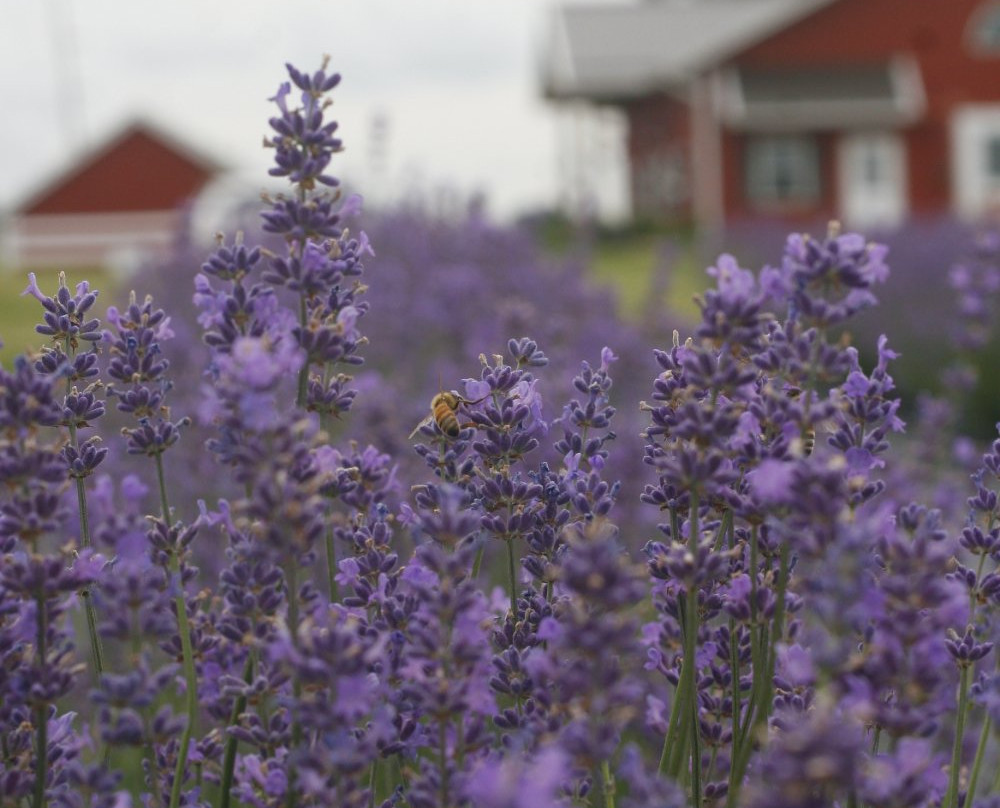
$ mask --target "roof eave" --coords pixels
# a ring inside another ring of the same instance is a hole
[[[142,116],[136,116],[120,125],[96,144],[83,149],[54,170],[34,187],[28,191],[7,210],[14,215],[22,215],[73,177],[83,166],[95,162],[110,152],[133,133],[137,131],[147,131],[180,155],[200,168],[211,177],[229,170],[231,166],[191,146],[159,125]]]
[[[555,102],[586,102],[598,105],[624,105],[655,94],[664,94],[673,96],[685,102],[688,98],[692,76],[667,78],[653,77],[625,84],[591,85],[561,85],[548,81],[543,82],[543,97],[547,100]]]

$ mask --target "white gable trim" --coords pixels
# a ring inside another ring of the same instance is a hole
[[[968,219],[976,219],[1000,210],[1000,178],[990,172],[989,157],[990,141],[1000,138],[1000,103],[962,105],[953,110],[950,121],[950,144],[952,199],[954,208],[961,217]]]
[[[166,250],[175,241],[183,212],[176,210],[123,213],[52,214],[11,217],[7,233],[7,249],[12,264],[24,267],[56,267],[105,266],[133,261],[141,256]]]

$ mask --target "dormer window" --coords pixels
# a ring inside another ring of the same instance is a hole
[[[818,145],[814,137],[807,135],[756,135],[747,140],[745,175],[745,189],[747,198],[751,205],[758,210],[779,207],[809,205],[815,204],[820,199],[820,177]]]
[[[973,14],[970,19],[967,34],[968,47],[972,53],[982,56],[1000,57],[1000,3],[994,0],[980,6]]]

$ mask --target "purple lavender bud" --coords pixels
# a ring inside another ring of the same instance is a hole
[[[66,355],[57,343],[47,350],[43,350],[34,363],[35,371],[41,375],[62,376],[72,372]],[[96,366],[96,355],[92,352],[84,354],[77,353],[77,357],[94,357]],[[99,371],[94,367],[91,374],[98,375]]]
[[[949,653],[960,668],[968,667],[986,656],[993,649],[993,642],[978,643],[975,639],[973,629],[968,627],[964,635],[960,637],[952,631],[950,638],[945,640],[945,645]]]
[[[158,566],[167,566],[166,559],[175,555],[183,558],[189,551],[190,546],[198,530],[196,526],[186,526],[178,522],[169,526],[161,518],[150,518],[151,525],[147,533],[153,559]]]
[[[123,777],[121,772],[112,771],[101,765],[87,765],[77,760],[73,760],[61,768],[60,778],[65,784],[66,790],[53,796],[53,804],[61,808],[122,808],[131,798],[125,790],[117,790]]]
[[[165,451],[176,443],[180,436],[180,429],[191,424],[190,418],[185,417],[176,422],[160,421],[154,424],[147,419],[141,419],[137,428],[123,430],[126,439],[127,453],[152,457],[162,455]]]
[[[808,236],[793,235],[788,237],[782,268],[786,289],[790,290],[789,299],[791,319],[804,318],[807,322],[825,327],[839,323],[877,302],[870,289],[875,283],[882,283],[888,278],[888,269],[884,261],[887,250],[884,246],[867,244],[859,234],[839,234],[837,228],[832,227],[825,240],[819,241]],[[842,290],[839,300],[828,294],[830,289]]]
[[[100,323],[97,319],[86,320],[85,315],[97,300],[97,291],[91,292],[86,282],[79,284],[73,294],[68,290],[64,272],[59,275],[59,287],[55,296],[45,296],[39,289],[34,273],[29,273],[29,285],[22,294],[29,294],[35,297],[42,305],[44,309],[43,317],[44,323],[35,327],[38,333],[52,338],[53,342],[59,342],[69,345],[74,351],[81,341],[95,342],[101,340]]]
[[[131,415],[136,418],[151,418],[159,414],[164,395],[164,391],[154,388],[144,386],[131,389],[117,391],[116,395],[118,400],[117,409],[121,412]]]
[[[95,435],[76,447],[70,444],[64,445],[61,455],[67,466],[70,479],[83,479],[91,475],[106,457],[109,449],[99,446],[100,438]]]
[[[165,666],[155,671],[151,669],[146,658],[142,657],[131,671],[123,674],[103,674],[97,689],[92,692],[90,698],[101,707],[98,716],[102,738],[106,743],[138,746],[152,741],[142,712],[153,706],[161,696],[174,682],[179,666],[173,665]],[[162,716],[160,737],[174,733],[164,731]]]
[[[415,526],[425,535],[444,547],[451,548],[466,542],[477,534],[482,520],[484,528],[492,529],[486,525],[487,518],[478,516],[471,506],[471,495],[457,486],[445,484],[440,486],[426,486],[415,491],[415,502],[419,509]]]
[[[764,299],[763,292],[758,287],[753,273],[739,267],[735,259],[729,255],[721,255],[715,265],[707,270],[709,275],[716,278],[717,289],[707,291],[697,302],[701,309],[701,324],[697,332],[699,338],[710,340],[717,346],[724,344],[742,346],[750,350],[756,350],[764,331],[765,319],[761,310]]]
[[[571,804],[567,797],[561,796],[562,788],[571,776],[570,763],[565,752],[558,747],[544,747],[530,756],[509,755],[505,756],[494,756],[481,760],[469,774],[465,781],[463,796],[478,808],[566,808]]]
[[[291,241],[303,242],[309,239],[338,239],[342,234],[338,214],[329,200],[321,199],[313,199],[307,202],[301,202],[296,199],[279,199],[273,202],[270,210],[262,212],[263,226],[264,231],[282,236]]]
[[[60,422],[61,408],[52,395],[52,380],[37,374],[25,357],[17,357],[13,373],[0,367],[0,432],[9,432],[22,435],[41,426],[55,426]]]
[[[140,306],[132,292],[129,304],[123,312],[114,307],[109,308],[107,318],[114,328],[116,333],[105,332],[105,341],[109,343],[111,358],[108,369],[109,376],[126,384],[148,383],[160,379],[169,366],[169,362],[160,357],[160,341],[173,337],[173,332],[169,327],[170,320],[163,309],[154,309],[152,297],[148,296]]]
[[[525,337],[518,340],[513,339],[509,340],[507,345],[508,353],[517,367],[541,367],[547,365],[549,360],[538,347],[537,343],[529,338]]]
[[[996,602],[1000,602],[1000,574],[994,572],[986,575],[980,582],[979,587],[979,591],[982,597],[990,599]]]
[[[105,411],[104,403],[96,398],[93,389],[89,388],[81,393],[74,386],[65,398],[63,405],[63,418],[60,425],[67,426],[71,425],[77,428],[85,428],[90,426],[90,421],[103,415]]]
[[[880,754],[869,761],[865,767],[859,788],[858,796],[867,803],[876,806],[899,806],[905,808],[927,805],[929,801],[943,798],[947,787],[946,758],[943,754],[935,753],[931,742],[925,739],[903,738],[892,752]]]
[[[233,795],[243,803],[254,808],[272,808],[284,804],[284,798],[287,787],[287,777],[285,771],[284,753],[279,757],[261,757],[257,755],[241,755],[237,761],[235,784]]]
[[[36,483],[58,484],[66,480],[66,466],[57,453],[46,450],[33,450],[19,442],[19,445],[0,445],[0,481],[13,488],[29,485]]]
[[[728,568],[728,559],[726,555],[715,550],[711,539],[703,538],[699,544],[697,555],[693,557],[686,542],[677,541],[667,545],[660,542],[650,542],[642,549],[647,557],[648,570],[653,577],[660,580],[673,580],[689,585],[700,586],[710,581],[720,578]]]
[[[1000,676],[995,673],[982,673],[970,688],[970,694],[975,702],[984,708],[993,721],[1000,719]]]
[[[804,714],[789,715],[789,720],[769,743],[766,755],[762,756],[750,787],[748,805],[758,808],[769,806],[788,808],[819,808],[830,804],[835,796],[855,788],[859,778],[863,740],[859,729],[838,716],[826,705]]]
[[[43,489],[30,494],[20,495],[0,504],[0,538],[17,538],[33,548],[43,536],[60,529],[67,515],[67,511],[58,493]]]
[[[202,272],[207,275],[229,281],[238,281],[250,274],[254,269],[261,256],[261,251],[259,247],[248,249],[237,236],[237,242],[231,247],[227,247],[224,243],[220,243],[219,248],[202,266]]]
[[[980,487],[974,497],[970,497],[967,501],[970,508],[987,514],[991,514],[997,512],[998,499],[998,495],[996,491]]]
[[[67,566],[65,560],[57,556],[49,557],[17,553],[7,557],[3,566],[0,570],[0,582],[8,592],[20,594],[28,601],[39,597],[47,600],[78,591],[94,581],[97,570],[91,558],[80,557],[72,566]]]
[[[176,622],[171,610],[171,599],[162,570],[153,567],[145,560],[131,560],[125,559],[114,562],[108,574],[102,575],[99,584],[95,589],[96,604],[99,608],[99,629],[102,636],[126,641],[133,637],[163,638],[174,631]]]

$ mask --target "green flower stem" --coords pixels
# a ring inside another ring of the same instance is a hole
[[[463,769],[465,758],[465,740],[464,721],[459,721],[456,727],[456,733],[455,756],[456,764],[459,770]],[[516,705],[520,716],[520,698],[518,698]]]
[[[299,607],[298,600],[298,569],[296,560],[292,559],[285,569],[286,583],[287,611],[286,622],[292,644],[297,646],[298,642]]]
[[[512,616],[516,616],[517,612],[516,604],[517,598],[516,573],[516,561],[515,556],[514,543],[512,538],[507,538],[506,540],[508,555],[508,567],[510,594],[510,603]]]
[[[965,727],[969,703],[968,692],[972,669],[971,665],[961,666],[959,687],[957,701],[955,734],[949,776],[949,786],[942,804],[942,808],[959,808],[959,786],[962,751]]]
[[[473,581],[477,581],[485,551],[486,543],[482,542],[476,552],[471,572],[471,577]]]
[[[1000,766],[997,766],[995,770],[994,775],[989,792],[991,794],[1000,793]]]
[[[339,601],[339,589],[336,581],[337,567],[336,550],[332,528],[327,528],[325,536],[327,567],[328,587],[330,603],[334,603]]]
[[[105,669],[102,644],[97,629],[97,617],[89,585],[80,592],[83,599],[95,679],[99,680]],[[92,544],[89,521],[89,517],[84,480],[78,477],[75,481],[81,529],[81,543],[84,548],[89,548]],[[75,449],[79,449],[78,429],[75,423],[69,422],[68,427],[71,444]],[[68,335],[65,339],[64,352],[69,359],[74,359],[76,351]],[[72,392],[71,382],[67,377],[66,384],[66,396]]]
[[[740,718],[741,710],[740,678],[739,674],[740,670],[737,645],[736,626],[734,618],[729,619],[731,694],[732,707],[731,711],[732,729],[732,741],[731,760],[735,761],[739,755],[741,740]],[[730,770],[731,775],[734,769],[731,765]]]
[[[696,662],[699,623],[698,590],[693,574],[686,595],[684,648],[685,669],[689,671],[686,684],[688,691],[685,701],[689,710],[688,727],[690,735],[691,793],[691,803],[694,808],[700,808],[701,768],[700,731],[698,717],[697,671]],[[700,534],[699,523],[699,498],[696,491],[691,491],[690,506],[688,548],[692,558],[697,558]]]
[[[992,723],[990,717],[986,714],[978,741],[973,765],[965,797],[964,804],[969,806],[973,803],[981,766],[985,751],[989,738]],[[969,604],[970,622],[974,619],[976,612],[976,594],[974,589],[969,596]],[[977,567],[976,580],[981,582],[987,554],[982,553]],[[956,729],[958,736],[957,740],[961,740],[962,731]],[[959,715],[958,720],[964,723],[964,716]],[[955,766],[954,753],[952,765]],[[1000,657],[998,657],[998,666],[1000,666]],[[961,692],[959,697],[961,710]],[[965,668],[961,674],[965,675]],[[987,527],[992,529],[992,524]]]
[[[157,785],[160,781],[161,774],[152,740],[152,706],[145,706],[140,712],[143,724],[143,732],[145,740],[143,747],[143,757],[147,760],[148,770],[148,777],[145,781],[150,787],[150,791],[158,796],[154,805],[162,805],[157,790]]]
[[[309,374],[309,364],[308,357],[305,357],[298,376],[297,393],[296,405],[300,408],[304,408],[306,400]],[[306,299],[304,293],[300,295],[299,304],[299,323],[303,331],[307,326],[307,318]],[[304,243],[300,248],[304,252]]]
[[[667,732],[665,736],[657,773],[663,775],[672,771],[671,762],[673,755],[673,751],[677,743],[678,724],[681,713],[680,706],[681,701],[679,684],[675,693],[671,709]],[[676,508],[671,507],[669,513],[669,521],[672,539],[676,539],[679,534],[679,522]],[[682,664],[682,676],[683,674],[683,662]]]
[[[781,545],[773,629],[769,639],[766,678],[764,684],[764,699],[761,705],[763,720],[765,724],[772,708],[773,694],[773,682],[776,665],[777,645],[782,641],[784,634],[784,624],[786,608],[785,604],[789,573],[790,549],[787,542]]]
[[[758,528],[756,524],[752,528],[750,544],[751,614],[751,661],[753,673],[750,702],[739,736],[734,729],[733,754],[733,762],[730,769],[729,786],[727,796],[727,808],[733,808],[737,805],[743,779],[753,748],[753,741],[750,735],[751,727],[759,726],[761,717],[766,712],[762,706],[765,693],[764,681],[766,674],[764,651],[766,644],[763,628],[758,621],[757,607]]]
[[[601,773],[604,801],[605,808],[615,808],[615,796],[616,786],[613,774],[611,773],[609,761],[605,760],[601,762]]]
[[[440,774],[440,804],[441,808],[445,808],[449,805],[448,801],[450,784],[449,782],[447,761],[447,724],[443,719],[439,721],[438,743]]]
[[[230,733],[226,739],[224,752],[220,791],[219,808],[230,808],[231,802],[231,794],[238,740]],[[237,698],[230,716],[228,726],[232,728],[238,721],[240,715],[246,710],[246,696],[242,695]],[[248,685],[253,681],[254,669],[254,659],[252,654],[248,654],[243,671],[243,680]]]
[[[679,718],[681,713],[680,706],[681,700],[679,696],[679,692],[675,692],[675,696],[672,703],[668,727],[665,737],[658,768],[658,772],[661,776],[671,771],[668,764],[677,741],[677,737]]]
[[[690,751],[692,805],[698,805],[700,801],[700,764],[696,662],[698,623],[698,612],[697,587],[693,578],[687,582],[683,619],[683,658],[681,674],[677,689],[678,711],[678,722],[673,730],[682,739],[679,743],[673,742],[669,755],[668,774],[676,780],[680,776],[688,750]],[[699,503],[697,494],[692,491],[688,531],[689,552],[696,558],[699,536],[698,512]],[[668,742],[672,733],[668,728]]]
[[[373,760],[370,768],[369,785],[369,790],[370,794],[369,799],[369,808],[375,808],[376,800],[376,785],[378,773],[378,766],[379,758],[377,754]]]
[[[45,788],[48,772],[47,745],[48,747],[47,730],[48,713],[47,704],[43,703],[35,709],[36,756],[35,765],[35,777],[32,808],[45,808]],[[40,669],[44,667],[47,655],[47,608],[44,595],[40,590],[36,597],[36,660]]]
[[[297,559],[293,558],[285,568],[287,595],[287,610],[286,621],[291,641],[294,647],[298,646],[299,607],[298,600],[298,572]],[[295,783],[295,769],[291,767],[287,769],[286,808],[295,808],[296,804]],[[297,717],[293,714],[291,726],[291,741],[292,749],[298,748],[302,740],[302,729]],[[301,695],[301,683],[298,676],[293,674],[292,679],[293,695],[297,703]]]
[[[713,547],[713,551],[717,552],[721,550],[726,536],[731,534],[733,523],[733,514],[731,509],[727,508],[723,514]]]
[[[103,649],[97,627],[97,615],[90,588],[86,586],[81,591],[81,596],[83,600],[95,677],[98,681],[105,669]],[[76,477],[75,483],[81,527],[81,543],[84,548],[90,548],[91,542],[89,519],[84,480]],[[77,445],[76,431],[75,426],[70,426],[72,444]]]
[[[178,552],[173,552],[170,557],[169,570],[172,576],[176,578],[177,589],[174,599],[183,656],[182,664],[186,687],[185,700],[186,723],[181,735],[170,796],[169,808],[179,808],[184,769],[187,761],[188,752],[197,717],[197,683],[190,623],[188,617],[183,585],[180,557]],[[162,458],[162,454],[156,454],[155,458],[162,515],[165,524],[169,526],[171,513],[167,496]]]
[[[970,805],[974,804],[975,793],[986,749],[988,745],[992,724],[991,718],[987,714],[984,719],[977,745],[973,766],[970,774],[966,793],[965,804]]]
[[[969,607],[970,621],[971,621],[976,612],[976,588],[970,590],[969,597]],[[976,581],[981,583],[983,576],[983,571],[987,555],[986,553],[982,553],[977,567],[976,576]]]
[[[681,700],[679,711],[680,715],[676,742],[671,745],[668,776],[676,781],[680,781],[683,763],[687,755],[690,733],[686,732],[687,726],[686,718],[690,713],[685,703]]]

